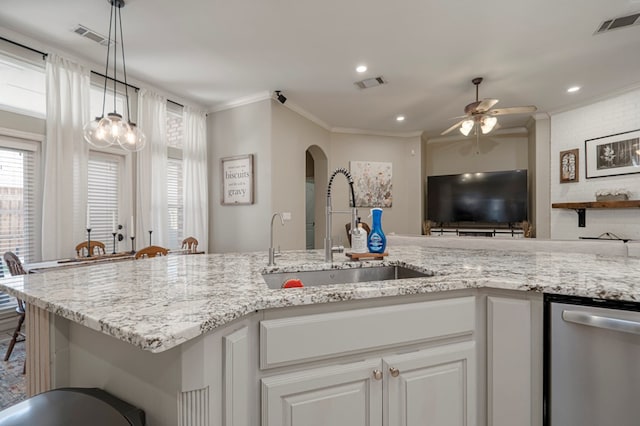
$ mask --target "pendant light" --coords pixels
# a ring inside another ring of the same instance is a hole
[[[102,115],[87,123],[83,129],[85,141],[98,148],[105,148],[117,143],[125,150],[133,152],[143,149],[146,143],[146,135],[131,121],[130,114],[128,90],[121,15],[121,10],[125,4],[124,0],[109,0],[111,7],[105,71],[105,79],[103,93],[103,100]],[[116,102],[117,70],[117,60],[118,28],[119,28],[125,91],[127,120],[117,112]],[[113,111],[105,115],[106,100],[109,76],[109,64],[112,42],[113,46]]]

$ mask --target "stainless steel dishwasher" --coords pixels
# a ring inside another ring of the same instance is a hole
[[[639,426],[640,420],[640,304],[587,298],[545,295],[545,370],[544,393],[545,408],[544,419],[545,426]]]

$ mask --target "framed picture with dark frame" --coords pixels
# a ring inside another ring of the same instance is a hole
[[[579,150],[577,147],[576,149],[568,150],[560,152],[560,183],[564,183],[579,182]]]
[[[636,173],[640,173],[640,129],[597,138],[585,140],[585,161],[586,179]]]
[[[253,204],[254,200],[254,191],[253,154],[221,158],[222,182],[221,204],[226,205],[234,205]]]

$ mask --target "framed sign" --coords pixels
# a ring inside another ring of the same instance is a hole
[[[222,195],[221,204],[226,205],[234,205],[253,204],[254,200],[253,193],[253,154],[223,158],[221,159],[222,181]]]
[[[636,173],[640,173],[640,130],[633,130],[635,131],[626,132],[608,136],[586,140],[585,143],[585,156],[586,178],[593,178]]]
[[[579,149],[571,149],[573,150],[561,151],[560,154],[560,183],[565,183],[578,182],[579,178]]]

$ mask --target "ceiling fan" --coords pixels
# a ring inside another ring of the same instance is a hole
[[[482,76],[472,79],[472,83],[476,86],[476,100],[468,105],[464,108],[465,116],[459,121],[440,134],[444,135],[459,127],[462,134],[466,137],[476,127],[476,133],[479,137],[478,126],[483,134],[487,134],[494,128],[497,123],[497,115],[533,113],[538,109],[534,106],[529,106],[511,107],[499,109],[490,109],[500,100],[496,99],[487,99],[479,100],[478,95],[479,85],[483,80]]]

